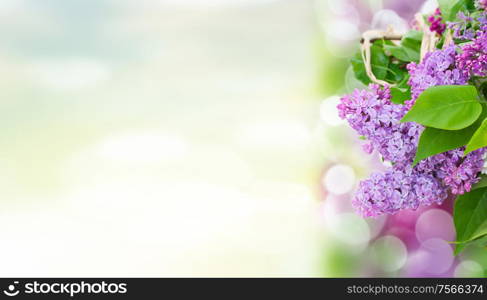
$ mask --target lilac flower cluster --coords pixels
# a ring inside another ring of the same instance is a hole
[[[370,154],[375,148],[383,157],[386,161],[401,162],[413,159],[416,149],[418,135],[422,129],[421,125],[413,123],[399,123],[400,119],[404,116],[407,111],[406,106],[395,104],[390,101],[391,96],[388,88],[383,89],[378,85],[370,85],[370,90],[356,90],[350,95],[344,96],[338,106],[340,117],[347,120],[350,125],[357,133],[366,138],[369,142],[363,149]]]
[[[483,30],[479,30],[478,36],[474,39],[472,43],[464,44],[461,48],[461,53],[458,54],[456,58],[457,62],[457,68],[461,70],[464,76],[487,76],[487,31]]]
[[[392,162],[393,166],[384,173],[373,173],[370,178],[361,182],[352,203],[359,213],[368,218],[386,213],[392,214],[403,209],[415,209],[422,205],[429,205],[433,203],[441,203],[449,194],[462,194],[469,191],[479,179],[478,173],[483,169],[486,148],[479,149],[463,157],[464,147],[449,151],[424,159],[413,168],[411,166],[417,147],[419,137],[424,127],[413,122],[401,123],[401,119],[408,111],[420,93],[429,87],[437,85],[461,85],[467,83],[468,77],[456,67],[456,57],[455,46],[428,53],[421,64],[411,63],[408,67],[413,97],[406,105],[393,104],[390,100],[391,96],[389,88],[371,84],[367,90],[355,90],[352,94],[342,97],[338,107],[340,117],[347,120],[353,129],[370,141],[365,148],[369,154],[376,149],[383,159]]]
[[[369,179],[364,180],[359,183],[359,187],[352,202],[358,213],[365,217],[375,217],[385,213],[392,214],[403,209],[416,209],[421,205],[429,205],[435,203],[441,203],[447,196],[447,189],[435,178],[429,174],[425,174],[410,168],[405,172],[392,168],[384,173],[377,172],[372,174]]]
[[[444,183],[449,186],[453,194],[462,194],[471,190],[473,184],[477,183],[480,179],[477,174],[482,170],[484,163],[484,155],[486,152],[486,148],[481,148],[467,155],[463,161],[462,160],[460,155],[455,155],[455,159],[445,159],[443,165],[440,170],[442,173]],[[461,150],[452,150],[463,153],[463,149]]]
[[[470,191],[473,184],[477,183],[480,179],[478,173],[482,170],[484,162],[484,155],[486,152],[486,148],[476,150],[463,157],[464,147],[463,147],[435,155],[420,162],[420,163],[414,168],[423,173],[434,174],[434,177],[441,181],[448,188],[452,194],[462,194]]]
[[[458,68],[455,66],[457,53],[455,45],[451,45],[444,49],[427,53],[422,63],[418,64],[413,62],[407,65],[410,76],[408,83],[411,87],[412,100],[407,102],[406,105],[410,108],[414,103],[418,96],[428,87],[440,85],[462,85],[467,84],[468,76]]]
[[[477,37],[479,33],[481,33],[487,30],[487,11],[481,11],[475,18],[463,12],[458,12],[457,15],[458,22],[447,22],[447,27],[453,31],[453,37],[456,39],[465,41],[470,41]]]
[[[442,35],[446,28],[446,26],[442,21],[441,13],[439,8],[437,8],[434,13],[430,16],[429,16],[427,20],[430,24],[430,31],[435,32],[440,35]]]
[[[470,25],[474,20],[473,18],[469,16],[464,14],[463,12],[459,12],[456,17],[460,20],[456,22],[448,22],[448,28],[453,30],[453,37],[457,39],[466,40],[470,40],[474,38],[475,36],[475,30],[472,29]]]

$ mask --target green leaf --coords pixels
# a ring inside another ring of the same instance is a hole
[[[371,46],[371,63],[372,71],[377,79],[383,80],[387,77],[389,62],[389,57],[385,54],[383,48],[378,41]],[[356,78],[366,85],[371,82],[369,78],[366,73],[364,64],[360,51],[350,61],[353,68]]]
[[[469,4],[472,1],[464,0],[438,0],[439,7],[441,12],[443,21],[454,21],[456,18],[458,12],[461,11],[467,11]]]
[[[456,245],[455,253],[458,254],[466,245],[468,243],[487,235],[487,188],[483,188],[475,190],[458,197],[455,203],[454,212],[454,220],[457,237],[457,241],[462,244]]]
[[[384,46],[384,49],[390,52],[392,56],[393,56],[403,61],[409,62],[413,61],[418,62],[420,57],[419,52],[414,51],[409,48],[404,47],[400,46],[386,46],[388,45]]]
[[[422,124],[422,125],[439,129],[452,130],[459,130],[467,127],[476,121],[481,113],[482,107],[479,102],[476,88],[473,86],[435,86],[427,89],[420,95],[411,109],[403,118],[400,122],[414,122]]]
[[[475,184],[472,186],[472,190],[478,189],[480,188],[487,187],[487,176],[483,175],[482,174],[480,181]]]
[[[475,131],[474,125],[473,125],[461,130],[446,130],[427,127],[422,133],[420,137],[416,154],[413,164],[413,167],[422,160],[431,156],[451,150],[464,146],[469,140]]]
[[[412,62],[410,61],[418,62],[420,58],[420,53],[422,33],[414,30],[407,33],[402,39],[400,45],[384,45],[384,50],[388,51],[393,56],[400,60],[407,62]]]
[[[396,104],[404,104],[405,101],[411,99],[411,87],[408,85],[409,75],[404,65],[402,66],[395,64],[390,64],[390,72],[387,78],[392,82],[397,82],[397,86],[391,87],[391,101]]]
[[[420,161],[428,157],[451,150],[464,146],[465,146],[472,137],[476,131],[481,125],[483,120],[487,117],[487,108],[482,105],[482,112],[480,118],[468,127],[460,130],[446,130],[427,127],[422,133],[420,137],[416,154],[413,164],[413,166],[417,164]]]
[[[481,237],[474,240],[470,242],[470,244],[485,248],[487,244],[487,235],[485,235]]]
[[[386,79],[390,82],[398,83],[397,84],[398,87],[405,88],[410,87],[407,85],[407,81],[409,78],[409,74],[406,67],[406,64],[403,63],[399,64],[394,63],[390,63],[388,69],[388,73]]]
[[[487,235],[485,235],[483,236],[465,243],[457,242],[449,242],[452,244],[456,244],[456,247],[454,253],[455,255],[459,254],[462,250],[468,246],[472,246],[486,248],[487,244]]]
[[[407,32],[403,38],[402,41],[413,41],[420,44],[422,41],[423,36],[423,32],[416,30],[411,30]]]
[[[391,101],[396,104],[404,104],[405,101],[411,99],[411,92],[409,88],[392,87],[391,90]]]
[[[480,126],[473,135],[466,147],[466,149],[464,153],[465,155],[473,151],[483,147],[487,146],[487,119],[484,119],[481,125]]]

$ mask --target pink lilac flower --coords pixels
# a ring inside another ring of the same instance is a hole
[[[477,37],[473,41],[472,43],[464,44],[461,48],[461,53],[458,54],[456,58],[457,62],[456,64],[458,69],[462,70],[462,72],[465,77],[470,76],[480,76],[482,77],[487,76],[487,31],[483,30],[480,30]]]
[[[435,32],[439,35],[442,35],[446,28],[446,26],[442,21],[441,13],[439,8],[437,8],[434,13],[430,16],[427,19],[430,24],[430,31]]]

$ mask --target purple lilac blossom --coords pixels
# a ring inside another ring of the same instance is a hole
[[[447,27],[453,31],[453,38],[458,39],[465,41],[465,42],[470,41],[477,37],[481,33],[487,30],[487,12],[483,11],[475,18],[467,15],[463,12],[458,12],[456,18],[460,20],[456,22],[447,22]]]
[[[466,16],[464,12],[458,12],[457,17],[460,20],[456,22],[448,22],[448,28],[453,30],[453,37],[457,39],[466,40],[470,40],[474,38],[475,36],[475,31],[467,26],[472,23],[474,20],[473,18],[467,15]]]
[[[359,183],[359,187],[352,202],[358,213],[365,217],[375,217],[386,213],[393,214],[404,209],[416,209],[420,206],[436,203],[439,204],[447,198],[447,189],[435,178],[431,175],[422,173],[409,167],[405,170],[400,171],[392,168],[383,173],[376,172],[371,175],[369,179],[364,180]]]
[[[477,21],[479,24],[480,31],[479,32],[487,30],[487,12],[482,12],[478,18],[477,17]]]
[[[386,161],[399,162],[413,160],[416,149],[417,141],[419,134],[422,129],[421,125],[413,123],[399,123],[400,119],[406,114],[407,108],[403,105],[395,104],[390,101],[390,89],[386,88],[382,89],[379,85],[370,85],[369,90],[355,90],[352,94],[344,96],[338,106],[340,117],[347,120],[350,126],[370,142],[363,147],[367,153],[371,153],[375,148]]]
[[[430,205],[434,203],[441,203],[447,196],[447,192],[437,179],[430,175],[421,173],[413,170],[406,172],[391,169],[383,173],[374,173],[367,179],[360,182],[359,187],[351,203],[361,215],[365,217],[375,217],[385,213],[392,214],[404,209],[416,209],[421,205]]]
[[[442,50],[437,50],[426,54],[424,60],[418,64],[413,62],[407,65],[410,76],[408,83],[411,87],[411,91],[412,99],[405,104],[409,109],[413,105],[418,96],[426,89],[433,86],[442,85],[463,85],[467,83],[468,77],[465,73],[460,71],[460,69],[455,67],[456,48],[453,44]]]
[[[450,192],[456,195],[471,191],[472,186],[480,180],[479,173],[482,170],[484,162],[484,155],[486,152],[486,148],[479,149],[470,153],[463,158],[464,147],[441,153],[421,161],[414,169],[422,173],[434,174],[435,178],[442,181],[442,182],[446,187],[450,188]]]
[[[480,179],[478,173],[482,170],[484,163],[484,159],[483,157],[486,151],[486,148],[482,148],[468,154],[463,161],[446,160],[445,163],[441,168],[444,174],[446,175],[443,180],[446,185],[449,186],[453,194],[462,194],[471,190],[473,184],[477,183]]]

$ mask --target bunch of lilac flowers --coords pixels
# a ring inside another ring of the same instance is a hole
[[[353,205],[360,214],[366,217],[372,217],[387,213],[391,214],[404,209],[416,209],[421,205],[429,205],[443,202],[450,194],[462,194],[471,190],[473,184],[479,181],[479,174],[484,164],[485,148],[474,151],[463,157],[464,147],[438,154],[423,160],[414,167],[412,166],[420,135],[424,127],[414,122],[400,123],[401,119],[410,109],[421,92],[432,86],[441,85],[465,85],[472,73],[467,67],[469,60],[462,57],[471,48],[463,47],[461,54],[457,53],[454,45],[429,53],[420,64],[410,63],[408,69],[410,76],[409,82],[413,97],[403,105],[391,103],[390,88],[371,84],[367,90],[355,90],[352,94],[342,97],[338,108],[340,117],[347,120],[351,127],[369,141],[363,148],[369,153],[376,149],[383,159],[393,164],[385,173],[374,172],[369,178],[360,182],[359,187],[352,201]],[[477,44],[484,46],[486,41],[480,43],[481,34]],[[480,70],[485,72],[484,64]]]

